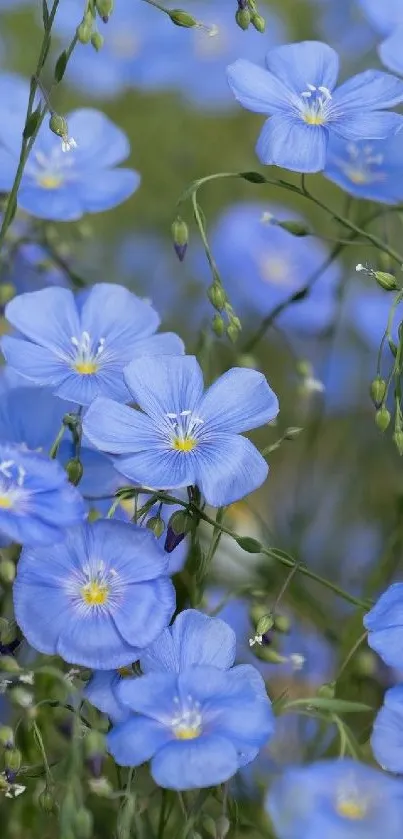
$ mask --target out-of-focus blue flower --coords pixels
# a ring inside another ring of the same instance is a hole
[[[290,767],[273,783],[266,801],[266,806],[278,839],[324,839],[359,839],[377,839],[384,834],[389,839],[400,839],[403,814],[403,785],[401,781],[393,778],[371,767],[348,758],[318,761],[303,767]]]
[[[379,764],[386,770],[399,774],[403,774],[403,685],[398,685],[386,691],[383,704],[375,719],[371,740],[372,751]]]
[[[330,43],[334,46],[341,56],[355,61],[371,48],[374,43],[374,35],[356,0],[342,0],[342,2],[334,2],[334,0],[314,0],[315,22],[319,32],[325,41]]]
[[[52,263],[44,249],[35,243],[25,243],[11,249],[9,253],[5,252],[2,279],[5,285],[9,285],[16,294],[39,290],[50,286],[68,286],[68,281],[66,276],[62,270]]]
[[[106,283],[97,285],[74,296],[70,290],[57,288],[47,289],[18,296],[8,303],[5,310],[6,318],[25,338],[5,336],[2,340],[2,350],[11,367],[37,385],[49,386],[56,395],[80,405],[88,405],[98,394],[106,394],[123,401],[130,400],[130,394],[123,380],[123,368],[136,356],[183,352],[183,342],[173,333],[154,334],[159,324],[159,317],[152,307],[121,286]]]
[[[251,666],[242,666],[227,670],[205,663],[186,665],[174,660],[170,666],[150,672],[139,678],[121,680],[115,688],[118,701],[133,713],[127,720],[113,728],[107,739],[109,749],[118,764],[135,766],[151,759],[151,772],[156,783],[164,787],[181,790],[212,786],[230,779],[238,770],[256,757],[260,748],[273,733],[274,721],[270,704],[260,674]],[[202,644],[203,659],[209,658],[207,645]],[[194,662],[195,656],[189,658]]]
[[[64,151],[61,139],[50,131],[47,120],[43,123],[25,167],[18,195],[18,206],[35,217],[57,221],[71,221],[79,219],[86,213],[97,213],[113,208],[127,199],[138,188],[140,177],[134,170],[116,167],[129,155],[130,147],[126,134],[101,112],[89,108],[77,110],[67,116],[69,135],[77,145],[68,152]],[[6,95],[16,87],[17,101],[0,105],[0,190],[7,192],[11,189],[17,168],[29,86],[25,83],[25,102],[21,108],[23,82],[19,80],[11,84],[7,75],[5,82],[0,76],[0,94],[4,86]]]
[[[226,82],[225,71],[227,64],[240,56],[256,60],[263,59],[265,49],[283,41],[285,36],[285,29],[278,16],[266,9],[267,30],[264,37],[251,27],[245,34],[235,23],[233,6],[229,3],[213,5],[209,2],[193,2],[188,12],[205,25],[188,29],[175,26],[167,16],[142,4],[133,4],[133,0],[120,0],[102,33],[105,39],[104,46],[98,54],[87,46],[78,45],[65,77],[81,90],[96,97],[111,98],[130,87],[148,90],[177,89],[183,93],[187,100],[209,110],[226,107],[232,108],[234,103]],[[55,19],[55,27],[65,37],[72,37],[83,12],[81,0],[70,0],[68,4],[61,4]]]
[[[326,163],[328,139],[333,134],[352,141],[370,138],[385,138],[393,135],[403,126],[403,116],[383,110],[403,101],[403,82],[393,76],[374,70],[368,70],[353,77],[335,89],[339,68],[339,61],[336,52],[324,43],[312,41],[280,46],[268,53],[266,58],[267,70],[241,59],[228,68],[228,80],[236,98],[247,109],[270,116],[263,127],[256,148],[257,155],[262,163],[275,165],[300,172],[317,172],[323,170]]]
[[[378,287],[375,283],[362,283],[356,279],[352,286],[352,292],[349,297],[348,312],[348,317],[351,327],[371,350],[378,350],[382,338],[387,326],[390,310],[393,303],[394,297]],[[397,338],[398,325],[403,316],[403,304],[398,304],[391,332],[393,339]]]
[[[102,670],[125,666],[138,659],[140,651],[154,640],[169,622],[175,607],[175,590],[167,575],[168,560],[151,533],[145,529],[114,521],[99,520],[94,523],[69,530],[62,544],[45,549],[24,550],[21,556],[14,585],[14,609],[17,622],[26,638],[33,648],[50,655],[58,654],[68,662]]]
[[[252,443],[239,433],[257,427],[272,420],[278,414],[278,401],[261,372],[243,368],[233,368],[222,376],[204,393],[202,370],[193,356],[160,356],[133,360],[125,369],[125,379],[135,403],[141,407],[141,412],[100,397],[92,404],[84,420],[85,433],[96,447],[113,455],[116,468],[133,482],[162,489],[199,485],[209,505],[216,506],[226,505],[247,495],[263,483],[269,471],[266,462]]]
[[[60,465],[41,454],[23,450],[18,446],[1,442],[0,447],[0,533],[9,540],[30,546],[54,544],[65,538],[65,529],[83,520],[85,512],[83,502],[79,493],[67,480],[66,474]]]
[[[302,219],[283,207],[256,202],[235,204],[220,217],[211,235],[211,244],[225,287],[236,310],[242,311],[243,317],[258,314],[264,317],[280,304],[302,288],[324,263],[328,255],[327,250],[319,243],[309,238],[296,237],[271,222],[271,217],[278,221],[293,220],[304,223]],[[338,263],[334,263],[322,274],[305,299],[288,306],[278,319],[279,324],[289,328],[314,333],[325,328],[331,320],[335,306],[334,294],[340,274]]]
[[[395,204],[403,201],[403,186],[401,180],[401,176],[403,169],[403,146],[400,134],[396,136],[385,140],[367,141],[363,140],[356,142],[348,141],[342,138],[332,137],[329,144],[326,165],[324,172],[325,176],[350,194],[365,199],[390,204]]]
[[[403,670],[403,583],[394,583],[381,595],[373,607],[364,618],[364,625],[368,632],[368,645],[375,650],[386,664],[399,670]]]
[[[394,72],[403,73],[403,59],[402,52],[403,30],[403,6],[400,0],[384,0],[384,2],[379,2],[379,0],[359,0],[362,8],[374,28],[384,39],[381,43],[378,48],[379,55],[383,64]]]

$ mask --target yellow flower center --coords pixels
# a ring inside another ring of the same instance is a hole
[[[57,188],[62,185],[63,181],[63,176],[59,175],[44,174],[39,176],[38,181],[40,185],[46,189],[52,190]]]
[[[12,500],[10,496],[4,495],[0,495],[0,508],[3,509],[11,509],[13,505]]]
[[[172,444],[175,450],[187,453],[192,451],[197,445],[197,441],[193,438],[183,438],[175,437]]]
[[[357,185],[364,185],[371,182],[371,178],[368,172],[364,172],[363,170],[351,168],[348,168],[346,173],[351,182]]]
[[[118,668],[118,674],[123,678],[129,677],[133,676],[133,671],[131,667],[128,666],[124,667]]]
[[[338,814],[345,818],[352,820],[360,820],[364,818],[366,814],[367,809],[365,804],[361,802],[356,799],[341,799],[337,804],[337,810]]]
[[[288,260],[280,257],[270,256],[262,259],[260,263],[260,271],[263,281],[278,286],[289,286],[291,277],[290,274],[290,266]]]
[[[109,588],[105,583],[101,583],[94,580],[86,584],[81,590],[82,597],[85,603],[90,606],[94,606],[103,605],[107,602],[109,593]]]
[[[319,113],[305,113],[303,116],[304,121],[309,125],[315,125],[313,126],[323,125],[326,120],[324,115]]]
[[[176,739],[182,740],[186,740],[195,739],[200,736],[201,732],[201,727],[189,727],[188,728],[184,727],[179,728],[175,731],[175,735]]]
[[[77,372],[83,375],[90,375],[95,373],[99,370],[99,365],[94,361],[79,361],[74,364],[74,367]]]

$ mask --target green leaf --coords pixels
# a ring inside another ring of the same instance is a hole
[[[31,113],[27,119],[24,129],[23,134],[23,138],[26,140],[30,138],[35,132],[38,126],[39,121],[41,116],[41,105],[38,105],[35,111]]]
[[[45,29],[49,28],[48,27],[49,21],[49,13],[47,5],[47,0],[42,0],[42,10],[43,24]]]
[[[66,69],[68,58],[66,50],[64,50],[57,59],[55,67],[54,76],[56,83],[59,83],[63,78]]]
[[[267,179],[264,176],[257,172],[243,172],[239,173],[240,177],[251,183],[260,184],[267,183]]]
[[[294,700],[285,704],[282,709],[283,711],[298,707],[304,707],[308,709],[313,709],[329,711],[331,713],[353,713],[372,712],[375,710],[370,706],[364,703],[334,698],[329,698],[316,696],[312,697]]]
[[[236,541],[241,548],[245,551],[249,553],[262,553],[262,547],[261,543],[257,540],[251,537],[237,537]]]

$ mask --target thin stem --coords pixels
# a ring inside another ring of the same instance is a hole
[[[364,631],[360,636],[347,655],[339,669],[336,680],[338,680],[357,651],[367,636],[367,631]]]
[[[52,778],[50,769],[42,737],[40,730],[35,720],[33,720],[32,724],[32,728],[36,742],[41,753],[46,777],[47,784],[52,783]]]
[[[157,839],[163,839],[163,835],[165,830],[166,822],[166,812],[168,800],[168,795],[166,789],[162,789],[161,803],[159,817],[158,830],[157,835]]]

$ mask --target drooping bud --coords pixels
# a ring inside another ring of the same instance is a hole
[[[226,331],[229,339],[234,343],[236,342],[239,336],[240,329],[239,328],[236,323],[232,319],[228,326]]]
[[[281,633],[285,634],[289,632],[291,627],[291,621],[288,616],[279,614],[275,616],[274,621],[274,626],[275,630]]]
[[[0,580],[6,584],[11,585],[15,578],[16,571],[14,562],[10,559],[3,559],[0,563]]]
[[[317,691],[317,696],[322,698],[333,699],[335,695],[335,686],[336,688],[335,682],[330,682],[321,685]]]
[[[370,395],[375,407],[379,408],[382,403],[384,398],[386,394],[386,381],[378,376],[372,382],[370,386]]]
[[[4,754],[4,765],[6,770],[13,773],[13,774],[17,774],[21,766],[22,756],[20,750],[15,748],[11,748],[6,750]]]
[[[271,613],[267,613],[267,614],[261,617],[258,622],[256,628],[256,634],[262,636],[274,627],[274,618]]]
[[[220,314],[214,314],[212,321],[212,328],[217,337],[222,337],[225,331],[225,323],[223,319]]]
[[[104,42],[104,39],[102,35],[98,32],[93,32],[91,36],[91,44],[93,47],[97,52],[101,50],[103,46]]]
[[[277,226],[288,232],[292,235],[298,237],[303,237],[311,235],[311,231],[309,227],[305,224],[301,222],[294,220],[288,220],[284,221],[276,221],[276,226]]]
[[[166,552],[171,553],[183,540],[192,528],[193,522],[191,516],[185,511],[176,511],[171,517],[168,523],[167,533],[164,546]]]
[[[251,23],[251,16],[250,12],[248,8],[238,8],[235,15],[235,19],[237,24],[242,30],[246,31]]]
[[[93,817],[91,812],[87,809],[83,807],[79,807],[75,814],[73,822],[74,826],[74,834],[77,839],[91,839],[93,832]]]
[[[162,520],[160,516],[151,516],[146,523],[146,527],[152,531],[156,537],[156,538],[160,538],[164,532],[165,528],[165,524],[163,520]]]
[[[112,14],[114,7],[114,0],[95,0],[96,9],[103,22],[107,23],[111,14]]]
[[[393,439],[399,454],[401,457],[403,454],[403,430],[401,429],[396,429],[396,430],[393,435]]]
[[[178,216],[173,223],[171,229],[175,252],[181,262],[184,260],[187,249],[189,237],[187,224]]]
[[[67,152],[77,147],[77,144],[73,137],[68,137],[68,125],[65,118],[55,112],[52,111],[49,122],[49,127],[52,132],[62,140],[62,151]]]
[[[252,15],[251,22],[255,29],[260,33],[264,33],[266,25],[265,19],[259,14],[256,13]],[[302,235],[300,234],[295,234],[298,235]]]
[[[259,659],[269,663],[278,664],[282,664],[287,663],[287,658],[279,653],[274,649],[269,646],[259,646],[255,648],[255,654]]]
[[[38,804],[42,811],[48,814],[55,812],[56,808],[56,802],[54,796],[48,786],[38,795]]]
[[[0,656],[0,670],[4,672],[12,674],[15,673],[19,673],[21,669],[18,663],[14,657],[10,656]]]
[[[377,282],[380,287],[387,291],[392,291],[397,289],[398,287],[395,277],[391,274],[387,272],[378,271],[374,271],[374,276]]]
[[[0,726],[0,743],[4,748],[9,749],[13,748],[14,744],[14,733],[12,728],[8,726],[2,725],[4,726]]]
[[[230,829],[230,822],[228,818],[224,815],[220,815],[217,819],[216,823],[217,839],[225,839]]]
[[[192,28],[198,25],[198,21],[191,15],[187,12],[179,9],[175,9],[168,12],[170,18],[173,23],[178,26],[188,28]]]
[[[105,737],[100,731],[91,730],[86,737],[84,743],[84,748],[86,759],[86,763],[93,777],[101,777],[103,761],[106,753]]]
[[[87,44],[91,41],[92,33],[92,20],[91,15],[89,18],[87,15],[79,25],[76,32],[78,41],[83,44]]]
[[[390,413],[386,407],[382,406],[375,414],[375,422],[378,427],[382,432],[386,431],[390,423],[391,417]]]
[[[68,476],[69,482],[75,486],[79,484],[82,478],[83,474],[83,466],[81,462],[78,458],[73,458],[68,461],[65,468]]]
[[[207,291],[208,296],[210,301],[214,307],[217,311],[222,311],[226,303],[227,299],[226,294],[224,289],[218,281],[214,281]]]

